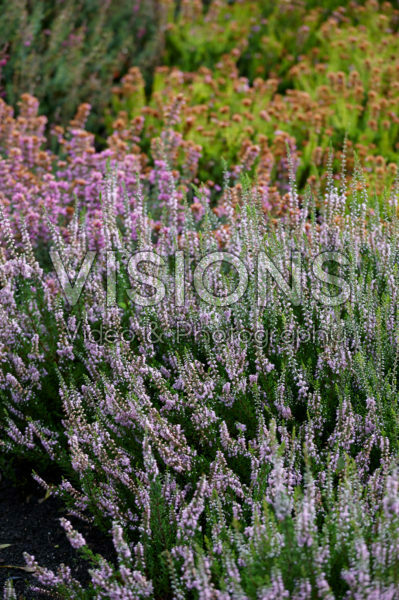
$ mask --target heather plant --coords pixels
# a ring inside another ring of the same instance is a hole
[[[133,64],[140,64],[147,76],[159,59],[162,43],[165,12],[162,2],[151,0],[133,2],[101,2],[94,0],[74,0],[50,2],[41,1],[32,3],[25,0],[18,0],[14,2],[2,2],[0,6],[2,15],[0,23],[1,50],[0,93],[7,102],[16,106],[22,93],[30,93],[39,99],[42,112],[52,120],[65,123],[72,117],[81,103],[89,98],[98,119],[91,121],[95,129],[99,129],[104,108],[108,102],[113,83]]]
[[[180,3],[180,7],[169,14],[163,63],[169,66],[178,66],[185,71],[194,72],[203,67],[213,68],[224,55],[232,53],[242,76],[248,77],[252,81],[257,77],[281,76],[286,77],[289,69],[296,61],[298,56],[305,54],[317,44],[316,31],[321,22],[339,8],[340,3],[335,1],[325,2],[322,7],[313,1],[299,2],[280,1],[275,3],[264,2],[212,0],[206,4],[196,0],[186,0]]]
[[[337,0],[329,0],[321,4],[312,0],[283,0],[273,3],[263,0],[256,2],[249,0],[210,0],[205,3],[195,0],[183,0],[178,9],[169,12],[165,51],[163,61],[167,66],[178,66],[184,71],[193,72],[204,66],[213,69],[224,55],[232,53],[242,76],[248,77],[251,82],[257,77],[278,77],[284,89],[290,86],[290,69],[308,55],[328,58],[328,45],[319,31],[327,22],[332,26],[339,25],[345,39],[348,35],[353,25],[364,31],[368,29],[368,35],[375,36],[374,41],[379,41],[378,31],[388,34],[397,29],[398,21],[394,3],[372,0],[341,3]],[[348,61],[349,57],[342,55],[341,60]]]
[[[287,172],[284,159],[286,143],[300,156],[298,180],[299,189],[318,178],[313,164],[326,166],[331,141],[335,147],[341,146],[346,135],[367,168],[376,175],[379,192],[395,173],[398,154],[398,92],[397,88],[398,12],[390,3],[367,2],[364,6],[354,2],[330,12],[322,7],[307,10],[305,4],[280,2],[266,5],[273,13],[266,18],[261,17],[262,3],[238,2],[214,2],[202,17],[199,3],[183,3],[176,25],[169,33],[180,47],[181,55],[155,71],[151,98],[145,102],[143,79],[137,69],[132,69],[116,88],[108,121],[110,140],[121,149],[139,148],[154,155],[159,137],[174,150],[172,168],[190,170],[192,165],[198,165],[198,180],[221,183],[224,158],[231,167],[232,175],[238,177],[240,170],[251,170],[261,180],[270,180],[271,174],[277,179]],[[242,68],[247,56],[258,66]]]
[[[7,453],[36,454],[59,468],[59,480],[48,480],[38,468],[34,476],[48,492],[63,498],[71,514],[98,524],[113,536],[118,565],[92,554],[81,534],[66,519],[62,523],[72,546],[92,560],[91,584],[84,589],[64,565],[54,574],[26,555],[27,565],[35,571],[39,586],[67,598],[296,598],[396,598],[398,590],[399,491],[398,474],[398,335],[397,295],[398,183],[381,202],[370,193],[369,181],[358,164],[352,176],[334,179],[330,157],[325,194],[296,191],[294,156],[288,157],[290,186],[286,210],[277,222],[263,206],[260,186],[244,176],[239,186],[229,186],[227,173],[216,212],[210,209],[208,196],[199,190],[195,201],[178,190],[174,174],[166,168],[162,187],[146,188],[136,179],[135,188],[123,190],[114,167],[101,185],[101,245],[90,244],[92,233],[76,212],[65,229],[54,222],[49,229],[55,271],[40,267],[26,227],[22,226],[20,240],[14,238],[12,224],[4,211],[1,219],[4,243],[1,266],[2,346],[1,397],[2,449]],[[210,257],[214,260],[199,276],[199,266]],[[51,380],[53,394],[44,389]]]
[[[397,11],[390,3],[286,2],[184,2],[140,4],[138,15],[158,6],[150,21],[168,19],[164,66],[156,70],[150,98],[143,71],[132,66],[112,92],[101,151],[97,148],[90,123],[91,105],[65,97],[73,119],[47,120],[46,96],[21,95],[17,111],[0,99],[0,459],[2,467],[23,463],[46,493],[61,498],[74,524],[65,518],[60,521],[74,550],[91,564],[87,586],[76,580],[68,565],[51,571],[27,553],[26,566],[37,578],[37,590],[63,599],[139,599],[362,600],[399,598],[398,300],[397,47]],[[111,7],[116,38],[100,40],[101,53],[110,42],[109,62],[102,62],[101,77],[118,63],[118,79],[132,60],[116,58],[130,22],[123,3],[115,10],[109,3],[103,6],[81,38],[71,40],[70,65],[85,50],[93,42]],[[34,50],[48,17],[53,48],[71,4],[65,2],[42,16],[42,5],[12,14],[36,23]],[[116,562],[94,553],[79,530],[79,520],[94,524],[113,540]],[[95,7],[86,3],[68,26],[75,33]],[[97,116],[111,89],[109,84],[98,97],[85,90]],[[17,596],[10,581],[2,594],[9,600]],[[334,156],[330,146],[339,143],[343,149]],[[15,52],[9,66],[18,70]]]
[[[198,182],[199,147],[180,138],[167,122],[147,154],[137,145],[126,142],[119,123],[115,123],[115,130],[108,140],[108,146],[102,151],[96,150],[94,135],[85,129],[91,106],[83,103],[67,127],[53,126],[46,133],[46,117],[39,114],[39,100],[25,93],[21,98],[18,114],[0,99],[0,173],[0,194],[4,211],[8,216],[18,244],[21,240],[23,221],[27,225],[33,243],[39,252],[41,243],[47,243],[51,226],[56,224],[64,235],[76,209],[84,219],[90,248],[103,245],[101,197],[98,191],[103,183],[108,161],[117,161],[119,194],[116,210],[120,219],[126,209],[123,188],[130,199],[136,192],[138,182],[142,185],[149,198],[150,208],[154,218],[160,215],[169,196],[170,176],[176,186],[178,200],[187,192],[193,201],[190,206],[194,219],[201,217],[204,210],[202,197],[206,197],[213,209],[217,211],[221,187],[213,181]],[[288,180],[281,168],[276,177],[267,164],[259,180],[264,208],[275,215],[285,210],[287,202],[286,187]],[[129,141],[140,142],[144,122],[139,117],[128,131]],[[249,168],[254,158],[250,152],[249,159],[235,169],[234,183],[239,188],[238,174],[243,167]],[[282,136],[278,142],[278,152],[284,153],[286,137]],[[178,107],[173,107],[171,117],[173,122]],[[282,165],[287,160],[281,157]],[[58,148],[52,150],[54,142]],[[279,188],[273,185],[277,180]],[[132,231],[136,225],[132,221]]]

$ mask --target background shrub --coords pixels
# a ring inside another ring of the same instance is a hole
[[[32,93],[40,100],[41,110],[51,121],[67,122],[75,113],[79,104],[88,101],[93,106],[94,114],[92,124],[95,130],[101,129],[103,111],[111,93],[113,83],[133,64],[139,64],[147,77],[159,59],[162,48],[163,28],[165,18],[163,4],[158,0],[113,0],[102,2],[95,0],[38,1],[20,0],[9,2],[1,0],[0,5],[0,59],[1,63],[0,80],[0,90],[3,97],[15,107],[22,93]]]

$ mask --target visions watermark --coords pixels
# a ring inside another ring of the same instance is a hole
[[[212,252],[201,258],[195,267],[192,280],[195,291],[201,300],[211,306],[224,307],[232,305],[240,301],[248,287],[251,278],[254,282],[256,287],[258,307],[266,306],[270,277],[289,301],[295,306],[302,304],[303,266],[301,252],[293,250],[291,254],[290,274],[287,280],[274,261],[263,251],[258,252],[255,262],[255,269],[250,272],[241,258],[227,251],[218,251]],[[162,302],[167,293],[167,283],[161,275],[167,266],[165,258],[152,251],[140,251],[127,257],[127,272],[132,285],[137,286],[127,290],[128,297],[134,304],[145,307],[155,306]],[[307,265],[314,283],[311,289],[312,296],[322,304],[328,306],[338,306],[347,302],[351,296],[350,284],[343,275],[342,269],[349,266],[349,260],[342,252],[333,250],[319,253]],[[96,251],[90,251],[86,253],[73,285],[58,250],[52,249],[50,255],[64,295],[70,306],[75,306],[78,302],[88,279],[96,257]],[[228,265],[235,270],[238,280],[235,290],[225,295],[216,295],[206,283],[206,272],[212,267],[223,264]],[[184,307],[186,286],[186,258],[184,252],[178,250],[174,255],[173,284],[175,307]],[[109,250],[106,254],[106,299],[108,307],[115,306],[117,301],[117,262],[118,252]],[[138,266],[151,264],[157,274],[144,273]],[[152,294],[143,294],[144,286],[153,290]],[[337,293],[330,293],[332,286]],[[282,262],[286,257],[280,257]],[[137,289],[140,284],[141,290]],[[329,271],[334,270],[334,274]]]

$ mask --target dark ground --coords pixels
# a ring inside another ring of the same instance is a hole
[[[18,600],[29,600],[53,597],[40,595],[29,591],[29,586],[38,584],[32,575],[22,570],[9,568],[4,565],[25,566],[23,552],[33,554],[40,565],[54,570],[63,562],[70,567],[74,577],[83,583],[88,582],[89,578],[87,571],[90,565],[81,559],[77,552],[71,547],[59,522],[59,518],[67,515],[60,502],[53,498],[40,502],[45,492],[33,483],[29,488],[17,488],[8,480],[0,479],[0,598],[2,598],[4,584],[7,579],[12,579]],[[70,518],[71,521],[86,539],[90,548],[110,560],[115,559],[112,544],[104,534],[83,522]],[[2,544],[12,544],[8,548],[1,549]]]

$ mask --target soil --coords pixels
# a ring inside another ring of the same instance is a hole
[[[73,576],[83,584],[89,581],[88,569],[90,565],[82,559],[69,543],[59,521],[62,516],[68,517],[59,500],[50,497],[43,502],[44,492],[34,484],[29,489],[16,487],[8,480],[0,480],[0,597],[2,598],[4,585],[7,579],[12,579],[18,600],[29,600],[53,597],[48,595],[44,596],[29,590],[32,585],[38,584],[32,575],[20,569],[8,567],[25,567],[23,551],[33,555],[41,566],[54,570],[63,562],[71,568]],[[115,556],[111,542],[106,535],[81,521],[70,518],[73,524],[86,539],[91,549],[114,562]],[[11,544],[5,548],[1,548],[5,544]]]

